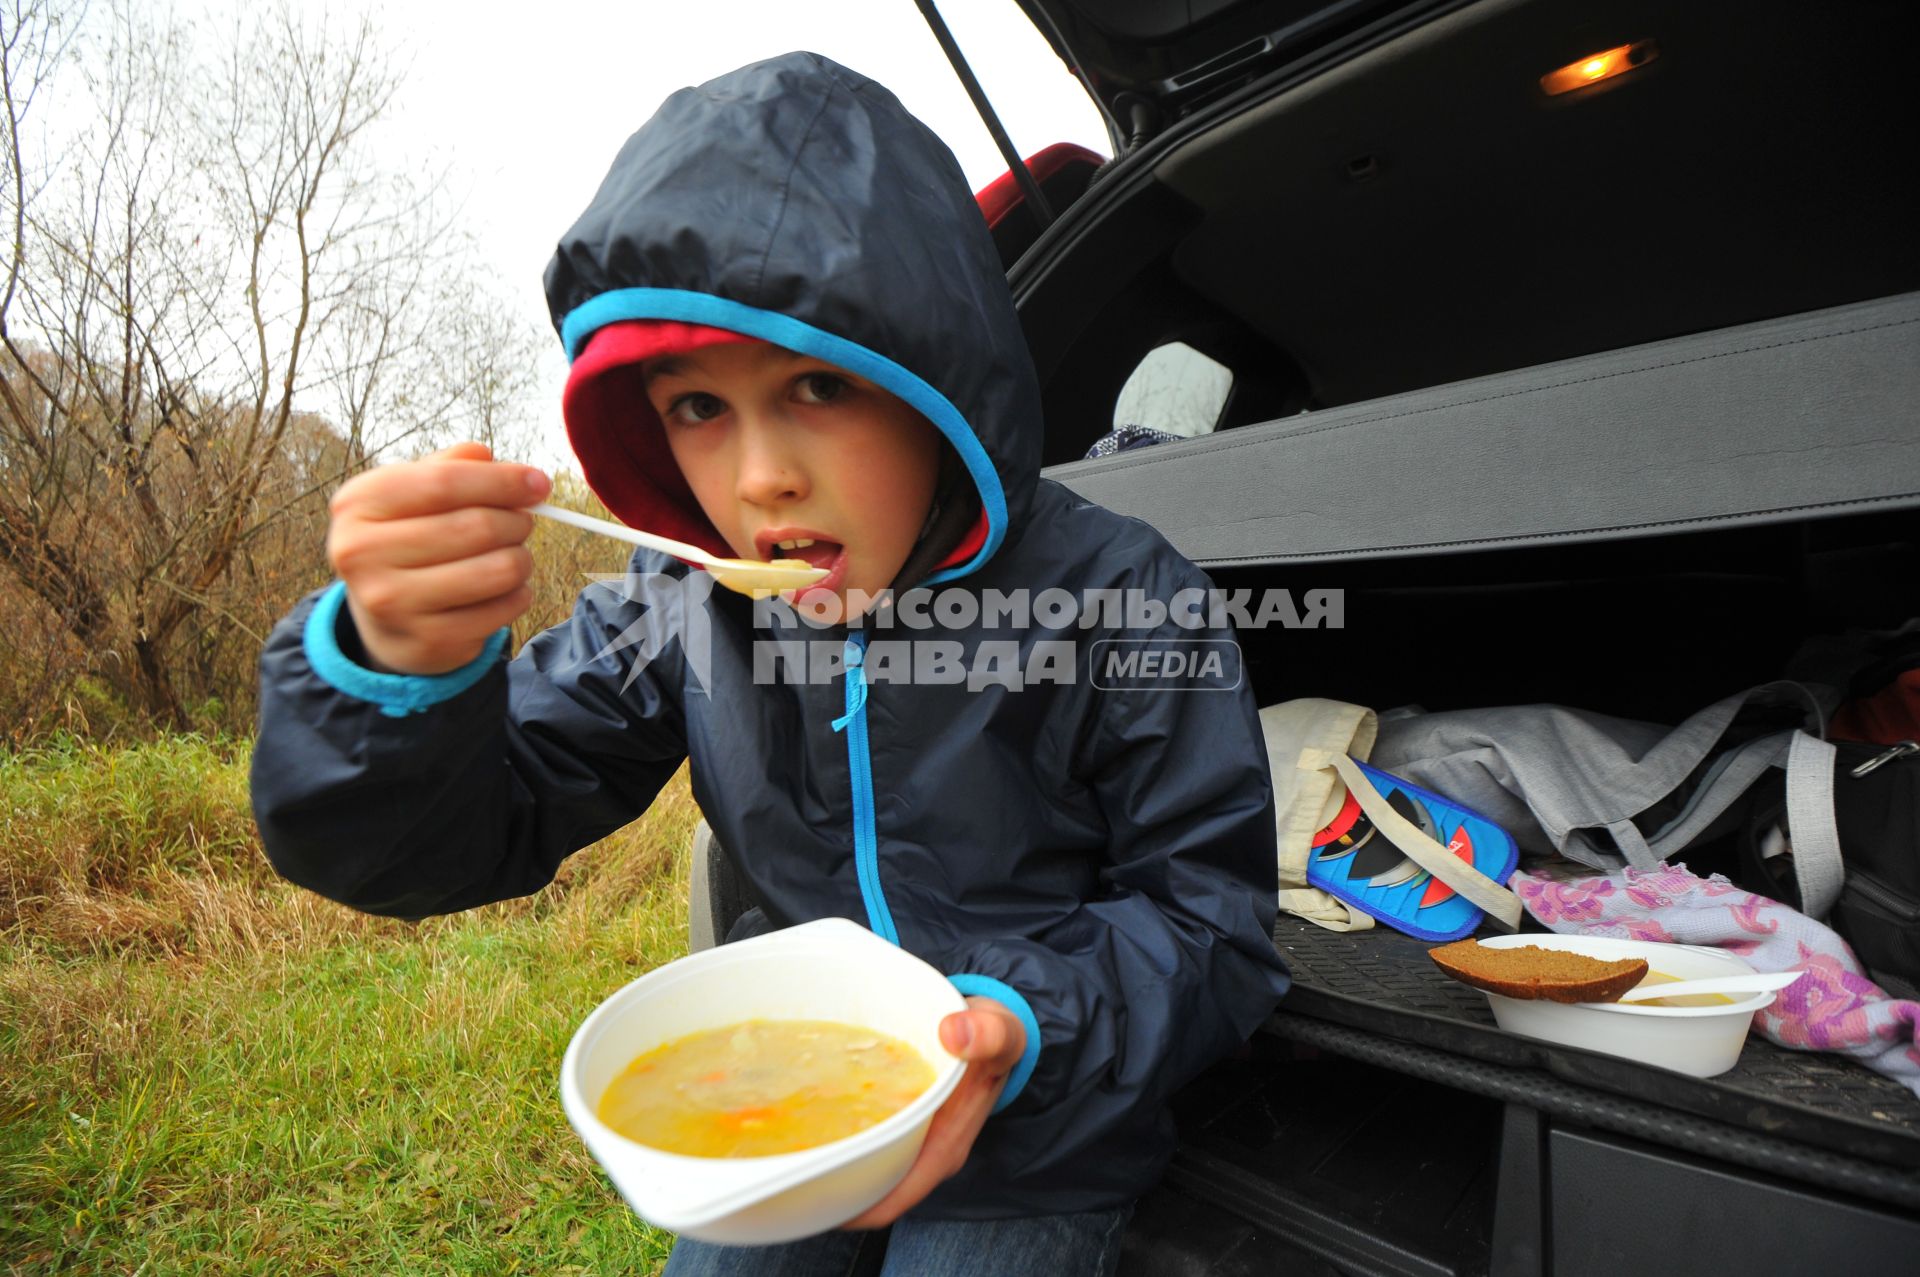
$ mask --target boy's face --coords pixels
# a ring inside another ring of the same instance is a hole
[[[824,590],[846,603],[850,589],[875,594],[892,583],[920,535],[937,486],[941,440],[932,425],[895,395],[828,363],[765,343],[708,346],[687,354],[648,361],[643,369],[647,396],[660,418],[672,455],[705,514],[739,557],[751,559],[798,558],[830,571],[825,579],[797,595],[800,603]]]

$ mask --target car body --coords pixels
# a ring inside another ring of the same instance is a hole
[[[1157,527],[1226,589],[1340,590],[1344,625],[1243,633],[1245,667],[1262,703],[1318,695],[1384,709],[1559,702],[1662,723],[1776,676],[1809,635],[1897,624],[1920,612],[1920,204],[1908,162],[1906,66],[1920,19],[1912,5],[1529,0],[1018,0],[1103,111],[1116,158],[1052,147],[1033,167],[1050,209],[1032,209],[1004,182],[984,199],[1044,389],[1048,475]],[[1856,1065],[1751,1044],[1741,1066],[1716,1086],[1503,1038],[1433,989],[1421,948],[1386,931],[1338,937],[1282,922],[1298,984],[1265,1033],[1181,1096],[1182,1155],[1136,1217],[1122,1270],[1131,1274],[1789,1272],[1844,1255],[1853,1272],[1904,1272],[1920,1238],[1920,1103]],[[1090,461],[1089,448],[1127,425],[1174,438]],[[744,903],[719,879],[695,887],[721,920]]]
[[[1917,184],[1890,149],[1914,114],[1901,86],[1920,15],[1902,4],[1197,0],[1020,0],[1106,114],[1117,158],[1048,177],[1062,196],[1048,225],[1007,215],[998,234],[1044,388],[1050,476],[1159,528],[1225,588],[1342,591],[1345,626],[1242,634],[1260,704],[1314,694],[1385,709],[1557,702],[1663,723],[1780,673],[1809,635],[1897,625],[1920,612],[1920,244]],[[1719,1091],[1562,1052],[1517,1053],[1423,988],[1420,948],[1386,932],[1374,943],[1281,925],[1299,984],[1252,1053],[1189,1089],[1181,1162],[1136,1224],[1128,1271],[1239,1272],[1292,1262],[1348,1273],[1798,1271],[1840,1253],[1864,1271],[1902,1271],[1920,1238],[1920,1104],[1862,1069],[1757,1046]],[[1095,461],[1082,459],[1100,437],[1131,424],[1177,437]],[[1634,1204],[1655,1221],[1628,1234],[1603,1225]]]

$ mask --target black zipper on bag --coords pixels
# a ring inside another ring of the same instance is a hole
[[[1867,903],[1902,923],[1920,923],[1920,905],[1874,879],[1854,869],[1848,869],[1844,880],[1843,893],[1857,893]]]

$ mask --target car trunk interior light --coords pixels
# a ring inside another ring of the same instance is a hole
[[[1541,77],[1540,84],[1546,95],[1556,96],[1610,79],[1643,65],[1657,56],[1657,45],[1649,39],[1630,44],[1619,46],[1584,57]]]

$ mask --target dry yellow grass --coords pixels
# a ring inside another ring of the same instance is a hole
[[[698,814],[682,774],[639,822],[571,858],[547,891],[466,914],[411,924],[357,914],[276,879],[257,846],[245,797],[246,743],[187,738],[113,751],[73,745],[0,759],[0,1219],[0,1272],[314,1273],[652,1271],[670,1240],[640,1223],[613,1195],[567,1127],[553,1091],[560,1054],[577,1021],[618,985],[685,950],[685,854]]]
[[[278,879],[259,846],[246,791],[250,743],[233,737],[172,736],[136,742],[112,745],[55,734],[38,747],[0,753],[0,1274],[653,1272],[671,1243],[622,1206],[567,1127],[554,1090],[559,1059],[578,1020],[617,986],[685,951],[686,849],[699,816],[682,773],[641,820],[566,861],[553,884],[531,897],[415,924],[357,914]],[[627,551],[593,535],[543,523],[534,535],[536,608],[515,627],[517,641],[563,618],[589,574],[623,571]],[[561,475],[555,500],[604,515],[577,479]]]

